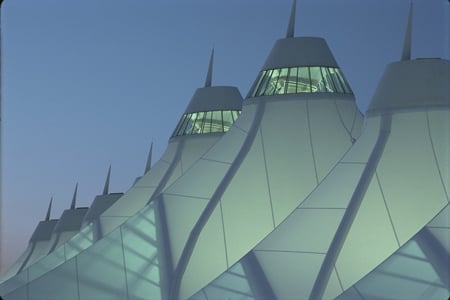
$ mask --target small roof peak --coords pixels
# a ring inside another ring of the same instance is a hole
[[[294,36],[295,23],[296,7],[296,0],[293,0],[290,17],[287,30],[286,37],[287,38],[293,38]]]
[[[50,219],[51,210],[52,206],[53,196],[52,196],[49,203],[48,209],[46,214],[45,221],[49,221]]]
[[[413,1],[411,0],[410,5],[408,19],[404,42],[401,59],[403,61],[407,60],[411,60],[411,51],[412,31],[412,27],[413,7]]]
[[[111,165],[110,165],[108,170],[106,179],[102,195],[107,195],[109,192],[110,179],[111,169]]]
[[[144,175],[149,171],[150,171],[151,168],[152,158],[153,140],[152,143],[151,143],[148,155],[146,164],[145,169]]]
[[[78,187],[78,183],[76,183],[76,184],[72,200],[70,208],[72,210],[76,209],[75,208],[76,203],[77,191]]]
[[[211,87],[212,81],[213,62],[214,58],[214,49],[213,47],[211,52],[208,69],[206,78],[205,83],[205,87]]]

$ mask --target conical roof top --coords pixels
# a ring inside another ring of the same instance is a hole
[[[450,105],[450,61],[445,59],[432,58],[411,60],[412,21],[413,12],[411,3],[409,12],[403,48],[400,61],[389,64],[386,68],[380,80],[367,112],[369,114],[398,110],[410,109],[427,106],[446,106]]]
[[[204,87],[196,90],[192,98],[172,135],[172,138],[179,136],[194,135],[209,133],[222,133],[227,131],[237,118],[242,108],[243,98],[239,91],[236,87],[228,86],[212,86],[212,76],[214,53],[213,48],[210,58]]]
[[[50,240],[53,230],[58,220],[53,219],[53,220],[50,219],[51,209],[52,207],[53,197],[51,197],[47,211],[46,216],[44,220],[39,222],[34,231],[30,239],[30,242],[41,241]]]
[[[205,111],[232,110],[241,110],[243,99],[239,91],[236,87],[226,86],[212,86],[212,82],[214,53],[214,49],[212,49],[205,81],[205,87],[197,89],[192,97],[190,102],[185,111],[185,113],[191,113]]]
[[[286,38],[277,40],[262,69],[263,70],[288,67],[313,66],[319,66],[338,67],[337,63],[334,58],[326,42],[323,38],[315,37],[294,37],[295,20],[296,10],[296,1],[294,0],[292,7],[287,30]]]

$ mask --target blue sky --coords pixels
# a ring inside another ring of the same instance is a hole
[[[2,77],[3,216],[3,239],[0,244],[3,249],[3,266],[9,266],[25,248],[37,223],[44,218],[49,199],[54,196],[53,218],[58,218],[64,209],[69,207],[75,183],[79,183],[78,206],[89,206],[94,197],[102,191],[108,166],[112,164],[111,192],[126,192],[136,177],[143,174],[150,142],[154,141],[154,163],[165,149],[169,137],[196,88],[203,86],[211,48],[215,48],[213,85],[237,85],[244,97],[264,62],[274,42],[285,35],[292,0],[192,0],[188,1],[106,0],[5,0],[2,7]],[[320,36],[325,38],[353,89],[360,109],[365,111],[386,63],[400,59],[409,6],[409,0],[298,0],[295,36]],[[412,57],[434,57],[449,58],[450,3],[445,0],[415,0]]]

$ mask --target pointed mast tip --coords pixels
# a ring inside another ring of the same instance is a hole
[[[295,23],[296,7],[296,0],[293,0],[290,17],[288,25],[287,33],[286,34],[286,38],[293,38],[294,36]]]
[[[102,195],[107,195],[109,192],[110,179],[111,171],[111,165],[110,163],[109,167],[105,183]]]
[[[50,219],[51,210],[52,206],[53,196],[52,196],[49,203],[48,209],[46,215],[45,221],[49,221]]]
[[[413,1],[411,0],[410,4],[409,11],[407,26],[405,35],[404,42],[401,59],[402,61],[411,60],[411,52],[412,32],[412,28],[413,8]]]
[[[150,171],[151,168],[152,158],[153,141],[152,140],[150,147],[148,155],[146,164],[145,169],[144,175],[149,171]]]
[[[70,209],[74,210],[76,205],[76,199],[77,195],[78,183],[76,183],[76,184],[72,200],[71,204]]]
[[[211,87],[212,81],[213,62],[214,58],[214,48],[212,48],[209,64],[206,78],[205,83],[205,87]]]

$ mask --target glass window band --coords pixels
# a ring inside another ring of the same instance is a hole
[[[339,68],[318,66],[311,66],[309,67],[302,67],[280,68],[261,71],[249,94],[252,97],[267,96],[281,94],[312,93],[320,92],[323,93],[353,93]]]
[[[183,115],[172,136],[179,136],[199,134],[227,132],[239,116],[242,111],[236,110],[219,110],[217,111],[213,111],[189,113]]]

